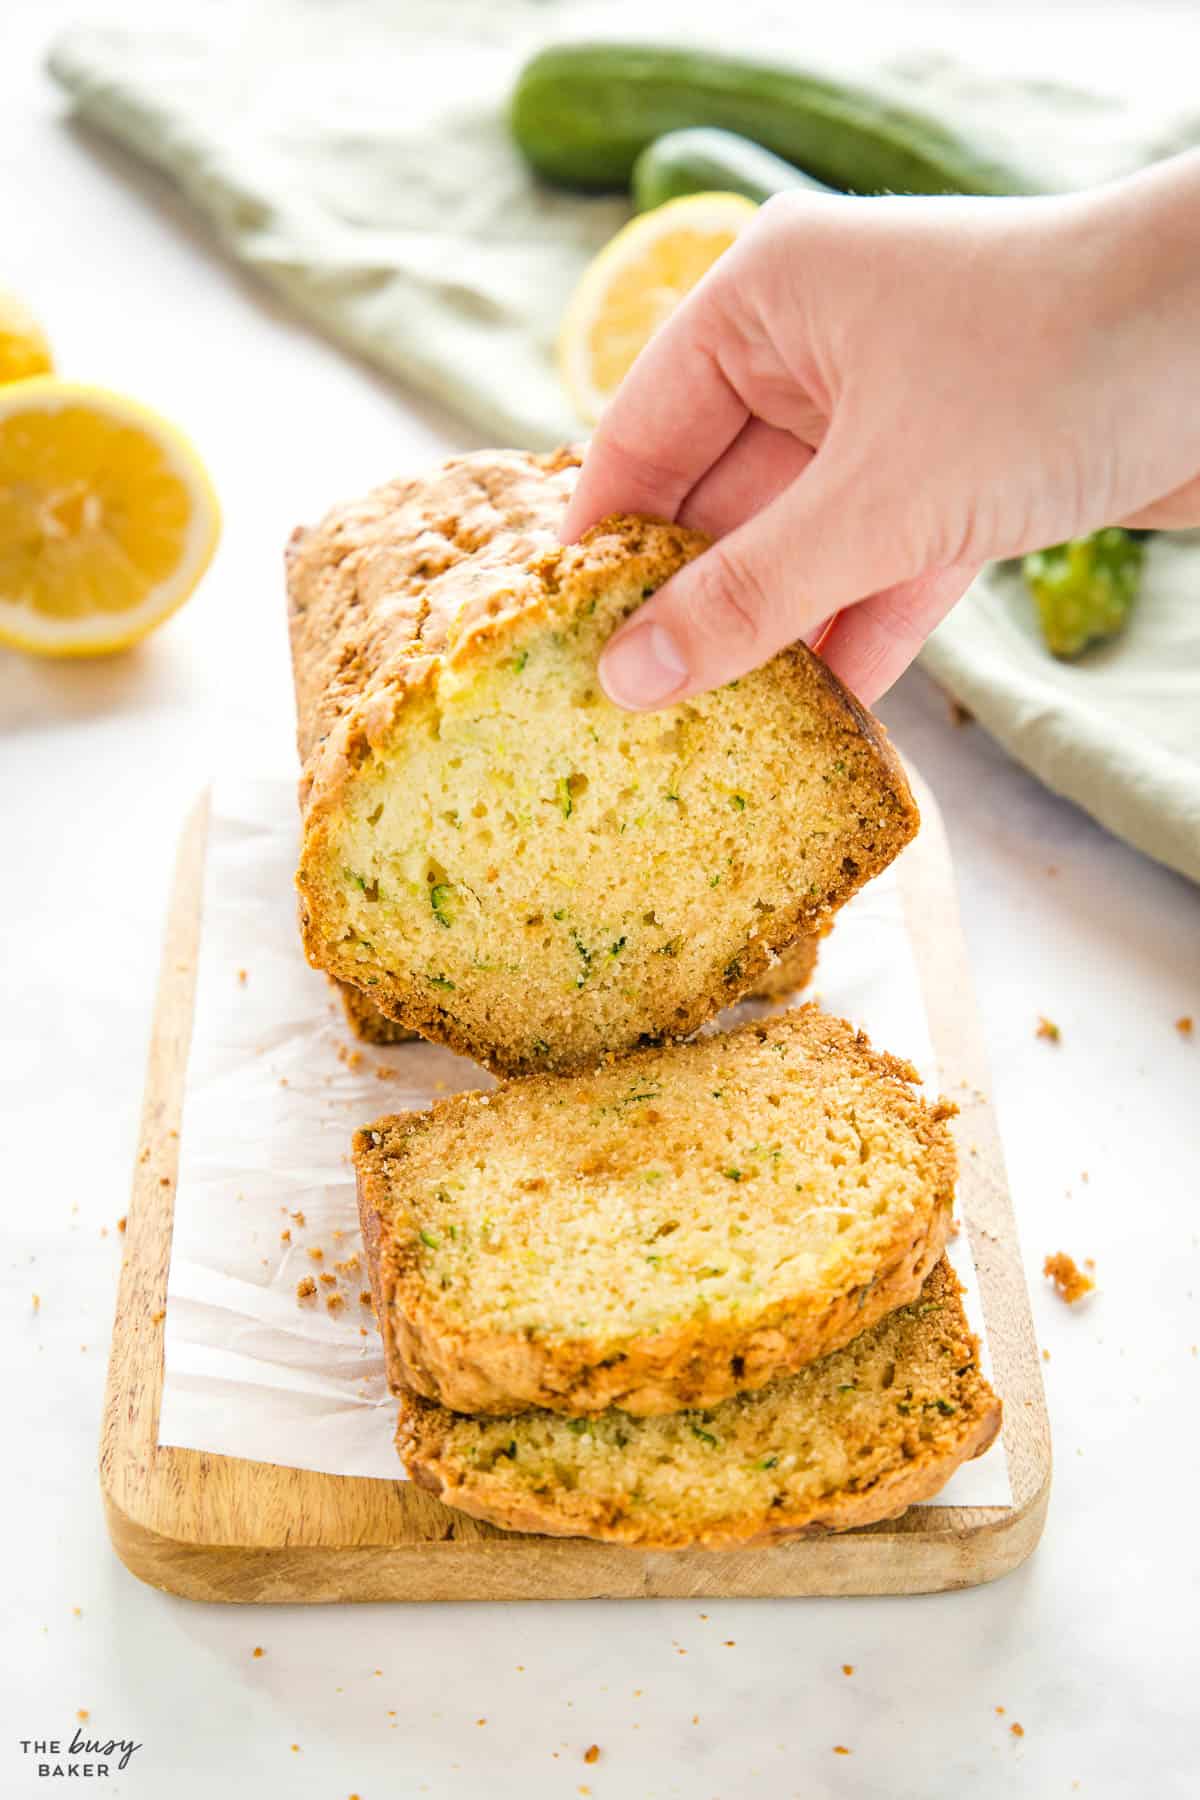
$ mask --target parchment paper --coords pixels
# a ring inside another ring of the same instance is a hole
[[[293,884],[298,832],[294,785],[283,780],[224,782],[214,787],[205,875],[193,1034],[186,1081],[165,1331],[165,1366],[159,1427],[161,1443],[349,1476],[396,1479],[404,1474],[392,1444],[396,1403],[388,1393],[361,1252],[349,1147],[352,1130],[384,1114],[424,1106],[443,1093],[494,1084],[477,1065],[421,1041],[382,1049],[356,1043],[327,980],[306,965],[298,941]],[[826,1008],[865,1026],[877,1045],[911,1058],[936,1094],[936,1066],[894,873],[889,870],[845,909],[823,947],[813,992]],[[1002,1505],[1012,1502],[1006,1462],[1001,1444],[956,1474],[938,1499],[945,1504]],[[950,1250],[967,1290],[968,1312],[987,1349],[978,1286],[964,1230]],[[296,1287],[310,1276],[318,1293],[301,1301]]]

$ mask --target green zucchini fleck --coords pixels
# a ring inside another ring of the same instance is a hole
[[[438,883],[431,888],[430,893],[431,908],[440,925],[448,930],[454,922],[455,910],[455,897],[453,885],[449,883]]]

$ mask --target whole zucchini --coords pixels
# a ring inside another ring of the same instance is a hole
[[[734,192],[761,204],[773,194],[798,188],[828,193],[828,188],[759,145],[728,131],[702,127],[671,132],[649,144],[638,156],[632,170],[631,193],[636,211],[648,211],[672,199],[700,192]]]
[[[544,48],[525,63],[511,101],[511,127],[517,145],[537,173],[558,184],[596,192],[627,188],[637,156],[654,140],[674,130],[704,125],[719,127],[751,139],[833,187],[849,191],[996,194],[1033,192],[1038,183],[930,115],[899,102],[884,90],[847,82],[803,68],[712,52],[646,44],[578,41]]]

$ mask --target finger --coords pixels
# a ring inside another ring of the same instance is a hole
[[[839,614],[819,641],[819,654],[830,668],[865,705],[872,706],[916,657],[929,634],[961,598],[979,570],[958,565],[878,593]]]
[[[1200,527],[1200,475],[1178,489],[1120,522],[1128,528],[1158,530],[1185,529]]]
[[[841,608],[917,575],[929,558],[906,541],[913,538],[911,483],[902,468],[870,477],[829,438],[806,471],[753,518],[719,539],[710,549],[678,572],[615,633],[601,656],[600,679],[611,700],[633,710],[650,710],[724,684],[760,665],[783,646],[807,634]]]
[[[711,275],[700,283],[640,352],[596,428],[561,529],[563,542],[571,542],[596,521],[616,512],[636,512],[673,520],[682,501],[731,445],[747,420],[749,409],[726,376],[714,346],[728,328],[725,283],[715,283]]]
[[[750,418],[734,441],[686,498],[676,514],[680,522],[714,537],[722,536],[756,514],[789,486],[806,469],[815,451],[807,444],[801,442],[789,431],[773,427],[761,419]]]

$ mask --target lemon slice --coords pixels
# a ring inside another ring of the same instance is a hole
[[[20,300],[6,291],[0,289],[0,384],[52,371],[53,359],[48,340],[42,328]]]
[[[149,632],[184,603],[209,564],[219,535],[220,510],[204,466],[184,435],[141,404],[100,388],[40,375],[0,387],[0,642],[50,656],[89,656],[125,648]]]
[[[758,212],[756,204],[742,196],[728,193],[704,193],[680,197],[631,220],[590,263],[569,303],[560,334],[558,356],[561,378],[582,419],[595,424],[641,349]]]

